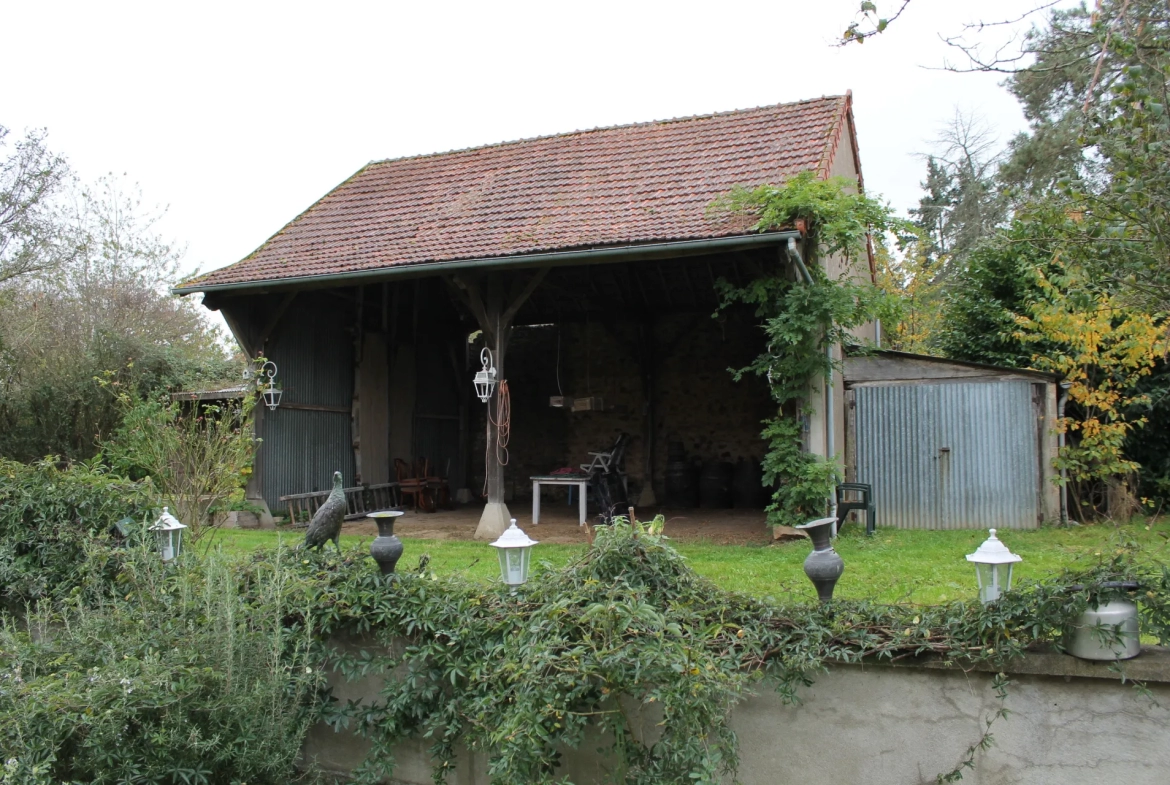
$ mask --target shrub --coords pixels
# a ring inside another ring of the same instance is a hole
[[[118,476],[97,465],[81,464],[61,469],[49,458],[29,466],[0,459],[0,603],[9,606],[52,596],[63,596],[80,584],[84,566],[93,545],[110,541],[114,524],[127,516],[140,523],[150,515],[151,502],[148,486]]]
[[[309,639],[299,628],[286,628],[283,620],[291,578],[279,555],[250,570],[245,585],[236,567],[217,554],[201,561],[193,552],[176,568],[163,566],[154,552],[146,547],[131,550],[121,566],[118,595],[91,604],[67,603],[54,610],[45,602],[19,626],[9,624],[0,630],[0,749],[4,750],[0,783],[287,783],[293,779],[295,761],[319,700],[320,671],[311,665]]]
[[[193,542],[212,524],[215,509],[243,502],[245,485],[251,470],[255,446],[252,424],[252,412],[257,399],[253,396],[218,403],[176,402],[164,393],[153,398],[140,399],[127,394],[119,395],[124,417],[113,439],[103,445],[103,459],[119,471],[136,478],[149,477],[164,501],[181,521],[190,527],[188,535]]]

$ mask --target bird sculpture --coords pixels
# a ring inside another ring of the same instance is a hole
[[[327,541],[332,540],[340,553],[339,539],[343,521],[347,511],[347,505],[343,488],[342,473],[336,470],[333,476],[333,489],[323,504],[318,508],[307,529],[302,547],[322,549]]]

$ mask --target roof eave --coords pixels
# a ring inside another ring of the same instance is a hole
[[[291,288],[315,288],[339,284],[349,285],[386,280],[397,277],[422,277],[472,268],[491,269],[514,269],[611,263],[642,259],[701,254],[786,243],[789,238],[800,239],[799,231],[784,230],[716,238],[600,247],[561,251],[402,265],[332,274],[300,276],[205,285],[195,283],[173,287],[170,292],[180,296],[194,293],[237,292]]]

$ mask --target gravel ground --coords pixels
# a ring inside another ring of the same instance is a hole
[[[738,509],[716,510],[703,509],[635,511],[639,519],[648,520],[660,511],[666,518],[666,533],[676,541],[727,545],[740,544],[766,544],[772,541],[772,530],[765,526],[764,511]],[[427,513],[409,511],[396,522],[395,533],[404,536],[431,539],[472,540],[482,509],[478,505]],[[510,505],[510,511],[517,519],[517,524],[536,540],[554,543],[575,543],[588,541],[585,528],[578,525],[576,506],[547,502],[541,506],[541,522],[534,526],[531,522],[531,502],[521,500]],[[343,533],[359,535],[376,535],[376,526],[372,520],[364,519],[344,524]]]

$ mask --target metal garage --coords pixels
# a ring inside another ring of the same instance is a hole
[[[846,359],[846,468],[851,480],[872,485],[878,525],[930,529],[995,528],[1031,528],[1059,516],[1059,495],[1051,465],[1056,450],[1055,421],[1056,379],[1048,374],[967,363],[896,352],[883,351]]]

